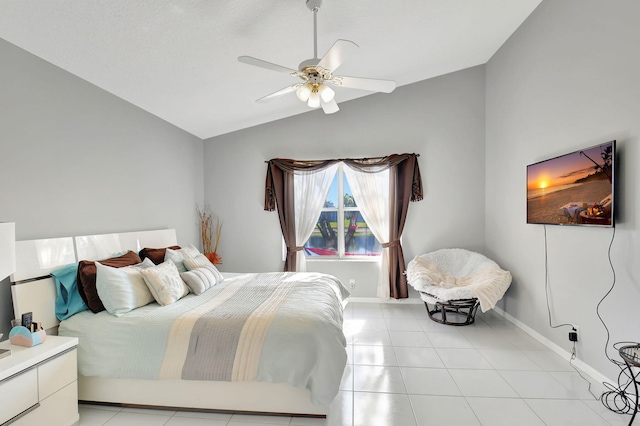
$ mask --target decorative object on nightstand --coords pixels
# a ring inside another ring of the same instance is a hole
[[[197,212],[200,222],[201,236],[203,252],[212,264],[222,264],[222,258],[217,253],[218,246],[221,233],[222,223],[220,219],[214,214],[212,212],[209,205],[206,203],[201,207],[197,205]],[[213,234],[214,222],[215,220],[215,240]]]
[[[23,326],[16,326],[11,329],[9,335],[9,339],[11,344],[21,346],[30,347],[35,346],[40,344],[46,340],[46,334],[45,330],[36,330],[32,332],[27,328]]]

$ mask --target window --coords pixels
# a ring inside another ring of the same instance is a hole
[[[308,257],[341,258],[359,256],[379,256],[381,252],[381,246],[367,225],[359,210],[357,201],[354,197],[347,179],[341,166],[339,167],[334,178],[317,223],[309,239],[304,246],[304,253]]]
[[[356,255],[371,255],[382,252],[386,261],[379,262],[380,268],[378,292],[379,297],[407,298],[408,294],[406,278],[403,274],[405,266],[400,238],[402,234],[410,201],[418,201],[424,198],[417,154],[394,154],[384,157],[355,159],[311,160],[297,160],[278,158],[269,160],[266,177],[264,210],[277,211],[284,242],[284,271],[306,271],[306,252],[313,253],[318,257],[348,258],[349,254]],[[336,193],[333,204],[326,203],[327,207],[321,207],[327,200],[323,200],[336,171],[340,164],[346,165],[344,171],[350,182],[345,181],[341,171],[334,186]],[[372,229],[385,244],[383,251],[378,243],[369,248],[366,236]],[[327,214],[319,219],[329,223],[325,228],[334,232],[323,235],[316,219],[319,211]],[[356,191],[352,206],[345,206],[345,186]],[[360,211],[365,212],[369,222],[360,221]],[[309,240],[314,232],[322,241]],[[349,229],[353,229],[349,245],[346,240],[349,235]],[[363,244],[357,244],[360,236],[365,236]],[[347,219],[345,213],[358,214]],[[351,228],[354,219],[356,228]]]

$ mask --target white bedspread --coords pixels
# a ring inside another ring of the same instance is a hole
[[[78,352],[79,373],[86,376],[159,380],[165,379],[286,382],[296,387],[310,390],[313,403],[329,404],[337,393],[346,362],[345,339],[342,330],[342,308],[348,292],[338,280],[330,275],[315,273],[277,273],[271,274],[226,274],[223,282],[198,296],[190,294],[176,303],[162,307],[154,303],[132,311],[120,317],[113,316],[105,311],[95,314],[86,310],[60,323],[59,334],[80,337]],[[255,305],[244,317],[244,302]]]

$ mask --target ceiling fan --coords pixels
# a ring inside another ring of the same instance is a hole
[[[334,98],[335,92],[328,85],[378,92],[390,93],[396,88],[396,81],[344,76],[335,76],[333,72],[359,47],[353,41],[338,39],[320,60],[317,56],[317,15],[323,0],[306,0],[306,4],[313,14],[314,28],[314,57],[300,63],[297,70],[275,64],[248,56],[237,57],[240,62],[279,72],[287,73],[303,80],[256,100],[256,102],[264,102],[295,91],[298,98],[312,108],[317,108],[321,106],[326,114],[333,113],[340,110]]]

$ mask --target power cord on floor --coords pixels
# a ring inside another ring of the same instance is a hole
[[[571,353],[570,359],[569,360],[569,364],[584,381],[588,384],[588,388],[587,389],[591,395],[592,395],[595,400],[599,400],[601,397],[595,395],[592,390],[591,388],[592,384],[580,371],[573,363],[573,362],[577,357],[576,342],[573,342],[573,347]]]

